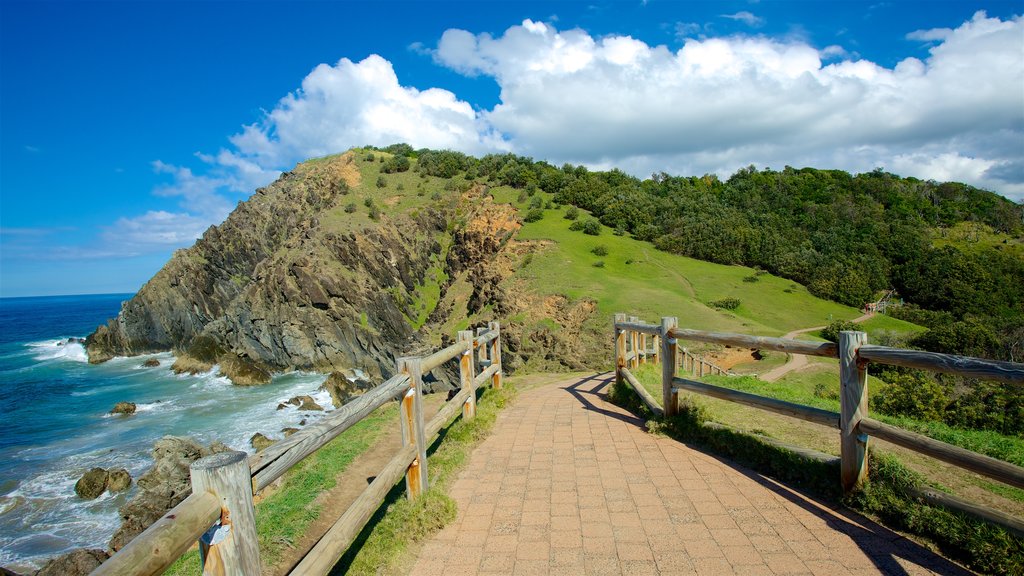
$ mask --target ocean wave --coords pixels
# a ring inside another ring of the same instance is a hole
[[[81,343],[64,339],[51,340],[29,343],[25,345],[33,351],[33,358],[38,361],[68,360],[73,362],[88,363],[88,357],[84,347]]]

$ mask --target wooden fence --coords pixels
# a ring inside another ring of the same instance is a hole
[[[426,449],[430,442],[459,412],[466,419],[476,416],[476,389],[489,380],[493,387],[501,388],[502,372],[499,323],[493,322],[486,328],[459,332],[457,342],[428,356],[398,358],[395,376],[329,414],[326,418],[251,456],[236,451],[216,454],[196,461],[191,467],[192,494],[92,572],[92,576],[160,574],[198,540],[205,575],[257,575],[261,572],[252,496],[282,476],[285,472],[381,406],[398,397],[403,446],[384,467],[349,508],[291,571],[296,575],[325,574],[336,564],[403,474],[409,499],[419,497],[429,486]],[[429,421],[425,421],[422,402],[422,375],[455,358],[459,358],[460,390]]]
[[[865,332],[841,331],[838,344],[709,332],[679,328],[675,317],[663,317],[660,325],[647,324],[617,313],[615,323],[616,384],[628,383],[656,416],[674,416],[678,410],[678,392],[689,391],[840,429],[840,482],[846,492],[858,489],[867,478],[867,450],[870,438],[875,437],[986,476],[1018,488],[1024,488],[1024,468],[871,419],[868,414],[867,365],[873,363],[909,367],[1019,385],[1024,384],[1024,364],[929,352],[868,345]],[[679,339],[834,358],[840,361],[840,413],[834,412],[721,387],[677,376],[677,343]],[[1000,525],[1024,537],[1024,520],[930,490],[922,490],[916,495],[929,503],[955,509]],[[660,405],[630,371],[644,354],[640,334],[660,339],[661,349],[656,357],[662,359],[662,400]]]

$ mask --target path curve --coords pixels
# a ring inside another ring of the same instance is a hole
[[[808,357],[802,354],[789,354],[789,360],[783,365],[775,368],[764,374],[759,376],[760,380],[771,382],[776,381],[788,373],[804,369],[809,364]],[[818,326],[816,327],[806,328],[792,331],[784,335],[783,338],[792,339],[801,334],[823,330],[827,326]],[[873,317],[876,313],[873,312],[862,315],[852,321],[859,323],[865,321]]]
[[[522,392],[514,403],[501,412],[491,434],[475,450],[449,492],[458,505],[457,519],[423,544],[410,572],[417,576],[497,574],[648,574],[656,576],[675,574],[815,574],[837,576],[844,574],[970,574],[941,556],[859,515],[823,503],[736,464],[693,449],[667,437],[648,433],[642,419],[604,400],[612,376],[604,374],[558,381]]]

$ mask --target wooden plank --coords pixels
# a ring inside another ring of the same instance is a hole
[[[730,333],[719,333],[677,328],[672,331],[672,336],[681,339],[715,343],[748,348],[766,349],[790,353],[838,358],[838,348],[835,343],[827,342],[821,343],[779,338],[761,337]]]
[[[657,335],[660,329],[660,325],[649,324],[643,323],[636,320],[636,317],[631,317],[630,321],[621,321],[616,320],[615,325],[616,328],[625,330],[629,332],[635,332],[653,335]]]
[[[639,345],[639,332],[636,330],[627,328],[628,336],[630,343],[630,348],[632,352],[631,360],[627,367],[633,369],[637,369],[640,363],[639,358],[640,354]],[[638,318],[634,316],[629,317],[631,324],[638,324]]]
[[[497,331],[486,329],[480,329],[485,331],[479,333],[475,338],[476,346],[480,346],[486,344],[499,337],[499,333]]]
[[[315,574],[327,574],[347,550],[369,520],[381,505],[386,495],[405,473],[410,463],[417,455],[415,445],[403,446],[338,520],[295,567],[289,574],[300,576]]]
[[[859,331],[842,331],[839,336],[840,366],[840,441],[841,464],[840,473],[843,490],[848,493],[860,488],[867,479],[868,473],[867,452],[869,439],[858,432],[858,424],[868,413],[867,372],[866,365],[858,360],[858,351],[867,341],[867,334]]]
[[[499,322],[493,321],[488,324],[488,329],[498,335],[490,342],[491,349],[490,354],[491,364],[497,366],[498,370],[492,375],[492,387],[499,390],[502,386],[501,351],[500,328]]]
[[[867,361],[961,375],[962,376],[1009,383],[1024,384],[1024,364],[914,350],[909,350],[867,345],[860,348],[859,357]]]
[[[406,357],[397,359],[396,364],[398,372],[408,374],[410,381],[409,389],[403,398],[400,405],[401,411],[400,420],[403,445],[415,445],[417,456],[408,467],[406,475],[407,496],[411,500],[416,499],[428,489],[425,428],[422,403],[422,392],[423,384],[422,377],[421,362],[419,358]]]
[[[480,345],[477,350],[478,354],[478,362],[482,365],[489,363],[487,355],[489,346],[485,345]],[[489,331],[486,327],[477,327],[477,337],[478,341],[485,336],[486,336]]]
[[[743,392],[687,379],[677,377],[673,379],[675,388],[689,391],[770,411],[835,428],[839,427],[840,416],[838,413]]]
[[[250,473],[245,452],[231,451],[214,454],[197,460],[190,465],[192,491],[198,493],[210,492],[219,498],[221,510],[220,523],[200,538],[200,551],[204,576],[225,576],[230,575],[259,576],[261,569]]]
[[[870,418],[863,418],[860,422],[858,430],[862,433],[887,441],[989,477],[1018,488],[1024,488],[1024,469],[1009,463],[942,442],[880,422]]]
[[[1006,530],[1019,538],[1024,538],[1024,520],[994,509],[967,501],[953,495],[941,492],[932,488],[908,488],[908,493],[912,496],[920,499],[931,506],[940,506],[948,509],[1000,527]]]
[[[472,350],[472,342],[458,341],[457,342],[439,351],[425,357],[421,359],[421,369],[423,373],[427,373],[459,355],[467,350]]]
[[[678,411],[678,395],[673,386],[676,370],[675,363],[677,340],[667,335],[670,331],[678,325],[678,319],[674,317],[662,317],[660,331],[663,336],[661,340],[662,347],[661,355],[664,360],[662,367],[662,390],[664,414],[668,416],[674,416]]]
[[[473,341],[473,332],[468,331],[459,331],[457,336],[459,341],[468,341],[471,345],[460,354],[459,360],[460,380],[460,388],[464,391],[468,390],[470,393],[466,395],[463,406],[462,412],[465,419],[470,419],[476,416],[476,398],[474,382]]]
[[[449,401],[444,404],[438,412],[425,427],[426,440],[430,441],[442,428],[448,424],[455,415],[459,413],[460,408],[469,396],[475,395],[475,390],[462,389]]]
[[[221,516],[221,500],[209,492],[194,492],[160,518],[92,572],[90,576],[149,576],[163,573],[174,561],[188,550]]]
[[[628,369],[624,368],[622,372],[624,378],[631,386],[651,412],[658,417],[664,416],[664,411],[654,398],[642,385]]]
[[[494,374],[498,372],[500,368],[500,366],[496,364],[490,366],[484,370],[479,374],[475,376],[474,381],[474,387],[478,387],[482,385],[490,379],[493,379]]]
[[[264,488],[282,475],[290,468],[365,417],[374,410],[388,402],[408,387],[408,376],[399,374],[332,412],[318,423],[305,428],[289,437],[275,443],[263,451],[254,455],[249,458],[249,466],[253,472],[252,485],[254,494]]]

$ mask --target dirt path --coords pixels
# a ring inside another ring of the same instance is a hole
[[[797,371],[804,369],[809,363],[807,356],[802,354],[790,354],[787,363],[759,376],[759,379],[769,382],[774,382],[790,372]],[[792,339],[801,334],[822,330],[826,326],[818,326],[816,327],[806,328],[792,331],[784,335],[783,338]],[[873,312],[862,315],[852,321],[860,323],[867,320],[874,316]]]
[[[423,544],[410,573],[417,576],[496,574],[647,574],[658,576],[681,574],[928,574],[965,575],[969,573],[931,551],[859,515],[826,504],[740,466],[693,449],[667,437],[647,433],[643,421],[604,400],[611,376],[600,374],[557,381],[522,393],[515,404],[502,412],[491,435],[475,450],[450,491],[459,508],[457,519]]]

